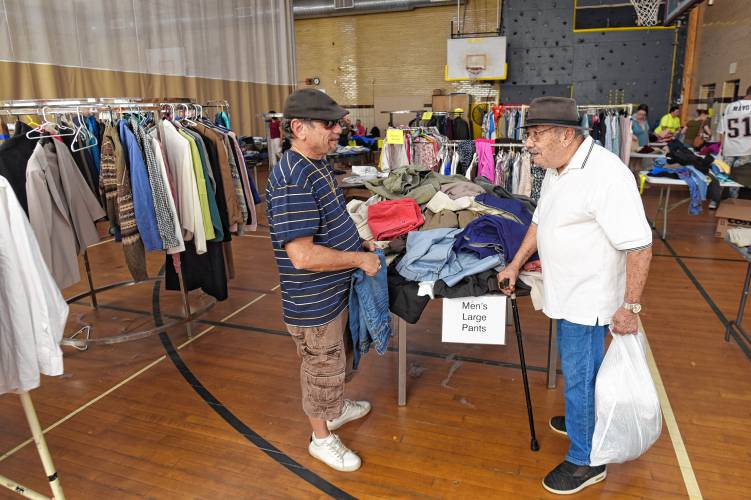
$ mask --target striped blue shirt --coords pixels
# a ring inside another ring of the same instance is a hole
[[[302,327],[314,327],[329,323],[347,306],[351,277],[353,269],[333,272],[315,272],[295,269],[284,247],[286,243],[297,238],[312,236],[315,244],[343,251],[360,251],[361,243],[356,227],[347,212],[344,194],[337,185],[331,168],[325,160],[309,160],[293,150],[287,150],[270,173],[266,192],[267,212],[275,258],[280,275],[284,322],[290,325]]]

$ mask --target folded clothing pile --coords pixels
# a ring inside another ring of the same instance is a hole
[[[405,198],[394,200],[387,200],[367,207],[367,222],[375,240],[390,240],[414,230],[418,228],[425,222],[419,206],[415,200],[411,198]]]

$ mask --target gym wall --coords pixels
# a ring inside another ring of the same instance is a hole
[[[581,103],[607,103],[609,91],[622,88],[626,102],[650,104],[652,120],[658,118],[668,106],[676,33],[674,29],[658,30],[609,31],[585,33],[573,33],[573,0],[504,0],[503,27],[508,40],[508,79],[501,84],[501,100],[507,102],[527,102],[539,95],[572,95]],[[426,104],[430,102],[433,89],[442,88],[448,91],[468,91],[467,83],[444,82],[446,44],[452,19],[456,18],[456,7],[428,7],[413,11],[299,20],[295,21],[298,84],[303,85],[306,78],[319,77],[323,89],[344,105],[371,105],[382,97],[415,96]],[[472,1],[467,4],[464,32],[494,30],[496,19],[495,1]],[[679,76],[681,64],[677,63],[675,72]]]
[[[716,112],[720,110],[720,100],[733,100],[730,82],[739,80],[738,95],[743,96],[751,81],[751,9],[751,3],[746,0],[716,0],[712,6],[702,4],[697,8],[699,17],[692,89],[690,99],[691,104],[689,116],[693,116],[697,105],[706,103],[701,99],[701,86],[715,84]],[[730,67],[735,62],[735,68]],[[731,69],[736,70],[731,74]]]

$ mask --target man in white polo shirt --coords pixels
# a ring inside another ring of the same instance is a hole
[[[544,295],[544,313],[558,322],[558,342],[565,387],[565,417],[551,417],[550,428],[569,437],[570,447],[564,461],[543,478],[543,486],[552,493],[571,494],[606,478],[606,466],[589,467],[595,419],[594,396],[595,378],[604,355],[604,341],[609,326],[616,335],[637,333],[641,295],[647,278],[651,254],[652,236],[633,175],[618,157],[582,134],[575,100],[561,97],[542,97],[532,101],[528,112],[525,145],[532,155],[535,165],[547,168],[539,202],[529,229],[515,258],[498,276],[502,291],[511,294],[521,268],[535,251],[539,252],[543,273]]]

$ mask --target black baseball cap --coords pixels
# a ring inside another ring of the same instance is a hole
[[[333,120],[338,120],[349,113],[346,109],[341,107],[330,97],[325,93],[319,90],[310,88],[294,91],[287,99],[285,103],[283,112],[284,118],[289,119],[297,118],[302,119]]]

